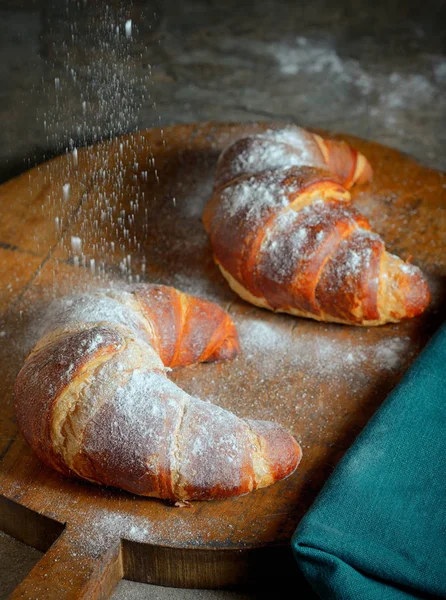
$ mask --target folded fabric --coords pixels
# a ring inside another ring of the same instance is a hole
[[[446,323],[415,362],[348,451],[299,525],[292,540],[293,551],[301,570],[321,598],[333,600],[391,600],[446,597]]]

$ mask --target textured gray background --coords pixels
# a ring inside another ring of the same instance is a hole
[[[384,3],[363,0],[331,2],[327,0],[220,0],[95,2],[88,0],[0,0],[0,182],[67,148],[139,128],[202,120],[248,121],[276,119],[351,133],[386,143],[415,156],[426,165],[445,169],[446,110],[445,10],[443,0],[416,2],[390,0]],[[115,593],[114,599],[211,599],[260,598],[272,595],[272,591],[218,592],[175,590],[122,581]],[[38,560],[41,554],[0,533],[0,597],[5,597]],[[132,20],[132,36],[127,39],[124,22]],[[278,587],[274,595],[282,596]]]

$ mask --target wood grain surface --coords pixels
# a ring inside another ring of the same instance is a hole
[[[434,302],[424,316],[401,324],[370,328],[329,325],[263,311],[247,304],[234,295],[216,268],[200,216],[210,193],[216,160],[221,149],[237,137],[266,129],[267,124],[220,124],[204,123],[145,131],[54,159],[0,187],[1,366],[0,394],[0,525],[4,531],[33,546],[48,551],[11,597],[16,598],[106,598],[121,577],[165,585],[188,587],[218,587],[285,575],[293,568],[289,544],[293,530],[348,447],[431,336],[441,322],[446,272],[445,243],[446,175],[425,168],[393,149],[342,135],[368,157],[376,172],[371,186],[353,191],[354,202],[385,240],[390,251],[414,260],[427,274]],[[232,362],[179,369],[171,377],[190,393],[219,404],[243,417],[274,420],[288,427],[303,446],[304,456],[299,470],[287,480],[237,499],[193,504],[191,508],[176,508],[164,502],[134,496],[121,491],[65,479],[41,465],[18,433],[13,414],[12,387],[29,345],[29,327],[41,308],[56,295],[131,281],[161,282],[214,301],[229,310],[239,329],[243,352]]]

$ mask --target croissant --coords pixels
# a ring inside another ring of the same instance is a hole
[[[211,241],[215,260],[232,289],[248,302],[271,310],[324,321],[367,326],[399,321],[420,314],[429,305],[430,295],[426,281],[418,268],[387,252],[382,239],[370,230],[368,220],[352,207],[349,189],[356,184],[366,183],[372,177],[372,168],[365,157],[345,143],[323,138],[298,127],[290,126],[280,130],[274,130],[240,139],[223,151],[218,160],[213,194],[204,211],[203,220]]]
[[[17,377],[14,390],[17,421],[23,436],[45,464],[65,475],[121,488],[137,494],[172,500],[207,500],[240,495],[271,484],[291,474],[300,462],[301,449],[292,436],[280,426],[271,422],[244,420],[217,406],[190,396],[167,378],[166,372],[171,368],[207,361],[217,361],[235,356],[239,349],[236,329],[228,314],[214,304],[182,293],[174,288],[156,285],[143,285],[124,291],[106,290],[53,302],[37,330],[38,340]]]

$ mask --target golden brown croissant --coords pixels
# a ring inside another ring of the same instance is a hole
[[[29,355],[16,380],[15,395],[17,421],[26,440],[44,463],[63,474],[121,488],[137,494],[175,500],[224,498],[244,494],[288,476],[298,465],[301,455],[300,447],[287,431],[274,423],[244,420],[219,407],[190,396],[166,377],[166,368],[233,357],[239,351],[236,328],[227,313],[214,304],[182,293],[173,288],[155,285],[136,286],[130,291],[104,291],[54,302],[44,319],[39,340]]]
[[[326,139],[297,127],[290,126],[280,130],[271,130],[236,141],[223,152],[218,161],[213,195],[204,212],[203,221],[211,240],[215,260],[234,291],[247,301],[264,308],[319,320],[359,325],[377,325],[415,316],[424,311],[430,300],[429,290],[420,270],[386,251],[382,239],[371,231],[368,221],[351,206],[349,188],[356,183],[365,183],[371,178],[372,170],[365,157],[345,143]]]

